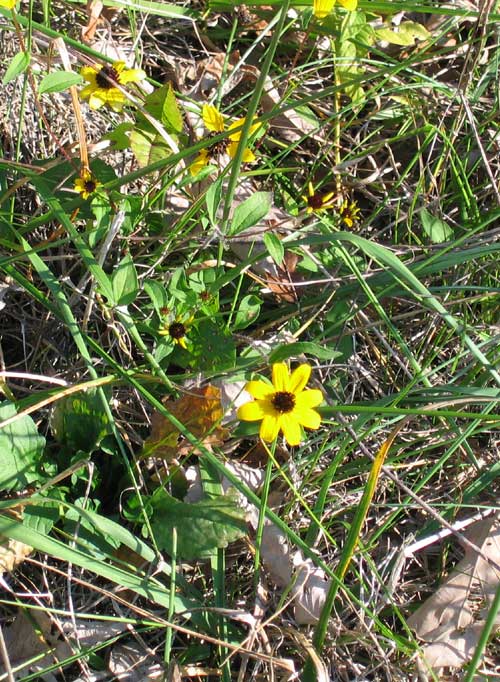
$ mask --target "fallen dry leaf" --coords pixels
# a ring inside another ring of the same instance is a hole
[[[175,401],[167,401],[165,405],[169,412],[179,420],[205,447],[209,448],[214,445],[221,445],[228,436],[228,430],[221,426],[221,421],[224,415],[224,411],[221,402],[220,391],[218,387],[209,384],[204,387],[191,389]],[[160,457],[170,462],[180,456],[196,452],[196,448],[188,441],[181,437],[180,431],[164,416],[156,412],[152,414],[151,425],[151,433],[145,443],[141,457]]]
[[[467,535],[481,550],[482,556],[470,549],[466,549],[464,558],[459,562],[452,573],[432,596],[428,598],[408,620],[408,624],[413,628],[418,638],[426,642],[422,648],[425,663],[433,670],[445,667],[458,667],[469,661],[477,645],[487,611],[494,597],[500,578],[500,573],[487,559],[499,565],[500,561],[500,523],[496,517],[480,521],[472,526]],[[497,625],[500,625],[500,618],[497,617]]]

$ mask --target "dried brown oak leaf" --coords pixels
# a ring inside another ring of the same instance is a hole
[[[165,408],[192,433],[205,447],[210,449],[214,445],[221,445],[228,437],[229,431],[220,425],[224,412],[220,401],[220,389],[210,384],[201,388],[191,389],[175,401],[166,401]],[[159,457],[171,462],[181,456],[199,452],[196,447],[192,445],[168,419],[156,411],[151,418],[151,433],[145,443],[141,457]]]

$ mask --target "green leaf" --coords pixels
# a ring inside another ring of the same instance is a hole
[[[420,216],[423,230],[432,243],[442,243],[451,240],[454,236],[454,231],[447,223],[438,218],[433,216],[427,209],[422,208],[420,212]]]
[[[237,312],[235,318],[233,326],[233,330],[240,330],[249,326],[253,321],[257,319],[259,314],[262,303],[261,299],[254,295],[246,295],[241,301]]]
[[[145,109],[158,121],[162,124],[169,134],[182,132],[183,126],[183,118],[176,99],[171,83],[169,83],[157,89],[147,96],[145,100]]]
[[[130,131],[129,137],[130,147],[140,167],[144,167],[169,157],[172,153],[172,151],[163,138],[153,129],[147,125],[141,126],[137,125],[134,129]]]
[[[102,438],[109,433],[109,424],[107,416],[103,408],[101,399],[96,391],[67,396],[57,402],[51,415],[50,426],[53,434],[58,442],[71,452],[82,451],[86,453],[90,453],[95,450]]]
[[[130,147],[130,138],[129,140],[130,132],[133,130],[134,126],[131,122],[123,122],[118,124],[115,128],[103,137],[104,140],[110,140],[112,143],[112,149],[119,151],[127,149]]]
[[[168,494],[163,489],[159,489],[150,501],[152,511],[151,524],[158,548],[172,554],[172,534],[174,527],[177,532],[177,554],[186,559],[202,558],[211,555],[215,549],[227,547],[228,544],[246,535],[245,512],[238,503],[236,494],[228,494],[203,500],[195,504],[190,504],[179,501]]]
[[[130,304],[134,301],[137,295],[139,288],[136,270],[134,262],[130,254],[126,254],[117,267],[112,276],[112,283],[115,305],[121,306]]]
[[[268,192],[256,192],[247,199],[236,207],[229,232],[230,237],[236,235],[257,223],[267,215],[271,207],[271,194]]]
[[[270,354],[269,359],[270,363],[280,362],[291,357],[295,357],[304,354],[311,355],[321,360],[330,360],[342,355],[339,351],[331,349],[313,342],[297,342],[279,346]]]
[[[225,180],[225,176],[220,176],[217,180],[210,185],[205,196],[209,219],[212,226],[217,225],[217,219],[216,215],[221,201],[222,193],[222,185]]]
[[[2,79],[2,84],[5,85],[13,80],[27,69],[30,63],[30,55],[25,52],[18,52],[12,59]]]
[[[236,357],[235,343],[232,337],[232,335],[211,319],[203,319],[192,332],[190,336],[193,342],[191,349],[191,355],[196,368],[201,371],[211,371],[224,370],[233,367]]]
[[[144,283],[144,288],[145,292],[149,295],[155,310],[159,317],[161,315],[160,310],[168,305],[168,300],[167,294],[164,286],[155,280],[148,279]]]
[[[264,243],[271,257],[278,266],[281,267],[283,263],[284,256],[285,250],[282,242],[277,234],[273,232],[266,232],[263,237]]]
[[[38,433],[35,423],[29,415],[24,415],[0,429],[0,491],[15,491],[24,489],[28,484],[41,478],[36,468],[42,457],[45,445],[45,438]],[[17,414],[16,406],[9,402],[2,402],[0,406],[0,421],[4,421]]]
[[[65,71],[55,71],[45,76],[40,83],[39,88],[39,94],[59,92],[63,91],[74,85],[82,83],[83,79],[81,75],[73,72]]]
[[[411,21],[407,21],[402,23],[397,27],[397,31],[385,28],[376,29],[376,34],[379,40],[387,41],[388,43],[400,46],[409,46],[414,45],[415,40],[426,40],[429,38],[430,34],[424,26],[416,22]]]

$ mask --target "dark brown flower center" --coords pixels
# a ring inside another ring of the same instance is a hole
[[[97,187],[96,181],[92,179],[91,179],[84,181],[84,189],[87,193],[91,194],[92,193],[96,190],[96,185]]]
[[[295,394],[285,391],[279,391],[274,394],[271,400],[271,402],[275,410],[279,413],[288,413],[292,411],[295,405]]]
[[[229,146],[230,142],[229,138],[225,138],[217,141],[207,148],[207,151],[209,158],[217,158],[222,155],[226,152]],[[211,132],[208,136],[209,139],[214,138],[221,133],[215,132]]]
[[[323,207],[323,196],[320,194],[316,193],[311,196],[309,196],[307,201],[309,208],[310,206],[313,210],[317,210]]]
[[[186,328],[184,324],[179,322],[174,322],[169,326],[168,331],[172,339],[177,340],[183,338],[186,334]]]
[[[114,87],[113,83],[110,82],[110,80],[117,82],[119,82],[119,74],[113,66],[105,65],[96,75],[96,82],[100,88],[106,89],[110,89]]]

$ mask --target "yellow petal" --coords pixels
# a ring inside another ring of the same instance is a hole
[[[303,390],[307,383],[310,377],[311,371],[311,366],[305,363],[296,368],[292,373],[290,380],[289,389],[292,393],[297,394]]]
[[[318,429],[321,423],[321,417],[319,413],[312,409],[297,409],[297,406],[294,411],[290,416],[295,418],[297,422],[306,427],[310,429]]]
[[[0,7],[2,7],[10,10],[14,8],[16,4],[16,0],[0,0]]]
[[[301,429],[299,423],[295,417],[291,414],[282,414],[281,417],[281,428],[283,432],[285,438],[289,445],[297,445],[301,442],[302,434]]]
[[[96,78],[97,74],[100,69],[98,69],[88,66],[83,66],[80,70],[80,74],[85,80],[94,85],[96,85]]]
[[[302,409],[311,408],[315,407],[319,405],[323,402],[323,395],[321,391],[317,389],[310,389],[300,392],[296,397],[296,409]]]
[[[245,389],[253,397],[257,399],[265,399],[275,392],[274,387],[263,381],[259,380],[253,380],[255,381],[250,381],[246,384]]]
[[[348,11],[352,11],[356,10],[357,6],[357,0],[339,0],[340,4]]]
[[[126,95],[116,88],[111,88],[105,91],[106,95],[105,100],[113,110],[118,112],[122,110],[124,105],[127,103],[127,99]]]
[[[265,412],[262,405],[260,401],[251,401],[240,406],[237,411],[237,416],[239,420],[246,421],[257,421],[263,419],[265,415]]]
[[[250,148],[245,148],[243,152],[242,158],[242,162],[246,163],[250,163],[256,160],[256,157],[252,150],[248,149]]]
[[[272,367],[272,382],[276,392],[286,392],[290,390],[289,387],[290,380],[288,366],[284,363],[275,363]]]
[[[123,85],[130,83],[137,83],[145,79],[146,75],[144,71],[140,69],[124,69],[119,75],[118,82]]]
[[[89,98],[89,105],[91,109],[96,110],[102,107],[106,102],[106,91],[102,90],[101,88],[90,93]]]
[[[189,168],[190,173],[194,176],[198,174],[204,167],[208,165],[209,160],[208,158],[208,154],[206,150],[201,150],[199,154]]]
[[[268,415],[268,414],[264,416],[260,429],[259,434],[262,439],[267,442],[272,442],[277,436],[279,432],[281,419],[280,415]]]
[[[217,108],[211,105],[203,105],[202,110],[202,117],[205,125],[208,130],[214,132],[219,132],[219,133],[224,131],[224,119],[222,115]]]
[[[333,7],[335,3],[335,0],[314,0],[313,5],[313,10],[314,16],[318,19],[323,19],[330,14]]]

